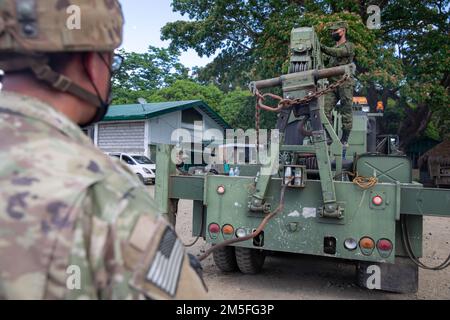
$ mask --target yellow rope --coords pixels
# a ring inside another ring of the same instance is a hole
[[[367,190],[365,189],[369,189],[377,185],[378,181],[379,180],[375,177],[365,177],[357,175],[352,182],[361,188]]]
[[[378,183],[378,179],[375,177],[368,177],[360,176],[357,172],[356,174],[349,172],[345,172],[349,175],[355,177],[353,180],[353,183],[363,189],[369,189],[377,185]]]

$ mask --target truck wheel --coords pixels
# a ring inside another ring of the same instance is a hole
[[[237,265],[234,247],[228,246],[217,250],[213,252],[213,258],[216,265],[221,271],[226,272],[233,272],[238,270],[238,265]]]
[[[265,259],[266,255],[264,251],[259,249],[252,249],[240,247],[236,247],[235,250],[236,256],[236,260],[239,268],[242,273],[247,274],[256,274],[261,271],[264,264]]]

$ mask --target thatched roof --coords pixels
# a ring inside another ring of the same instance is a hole
[[[438,164],[446,166],[450,165],[450,140],[446,140],[430,150],[423,155],[419,160],[419,165],[421,166],[428,163],[431,164]]]

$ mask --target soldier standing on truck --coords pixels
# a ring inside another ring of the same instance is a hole
[[[115,0],[74,0],[70,1],[50,0],[43,1],[3,0],[0,4],[0,69],[6,71],[0,100],[0,299],[128,299],[139,298],[162,299],[204,299],[206,290],[200,276],[201,267],[194,257],[188,255],[173,229],[160,215],[160,210],[134,174],[96,149],[79,127],[100,121],[106,113],[110,104],[111,76],[120,66],[121,58],[114,55],[114,50],[122,43],[123,17],[119,2]],[[68,5],[78,7],[81,16],[79,28],[68,28]]]
[[[350,79],[345,83],[325,96],[325,112],[331,123],[332,120],[332,111],[336,106],[338,101],[340,100],[340,106],[338,110],[342,117],[343,133],[341,140],[345,147],[348,143],[348,139],[352,128],[352,107],[353,103],[354,79]],[[336,47],[329,47],[321,45],[322,52],[330,57],[330,59],[328,67],[333,67],[345,65],[353,63],[355,52],[354,44],[348,41],[346,37],[347,33],[348,23],[340,21],[332,24],[329,28],[332,38],[336,43]],[[335,78],[329,78],[330,84],[334,83],[340,79]]]

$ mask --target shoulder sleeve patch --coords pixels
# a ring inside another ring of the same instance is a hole
[[[175,233],[170,227],[166,227],[166,228],[158,246],[155,257],[149,266],[146,276],[146,280],[150,282],[171,296],[174,297],[176,293],[184,258],[184,250],[183,245]]]
[[[179,293],[179,288],[184,279],[191,276],[186,270],[186,258],[184,246],[173,229],[164,219],[160,218],[153,222],[151,230],[150,223],[141,222],[133,233],[128,242],[128,250],[124,251],[131,262],[132,267],[130,270],[133,274],[130,283],[131,286],[140,293],[152,299],[173,299],[177,297]]]

